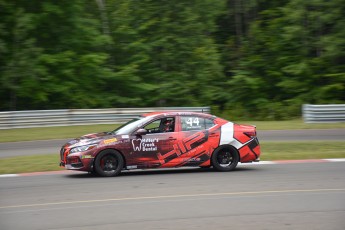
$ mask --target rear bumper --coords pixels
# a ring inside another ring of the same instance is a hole
[[[256,162],[260,161],[260,157],[261,153],[259,141],[258,141],[257,137],[256,137],[252,139],[239,149],[238,150],[240,154],[240,162],[243,163]]]

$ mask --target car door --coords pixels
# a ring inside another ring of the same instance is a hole
[[[180,116],[180,127],[181,131],[179,136],[178,143],[181,148],[183,160],[183,166],[196,166],[201,165],[210,160],[213,150],[218,146],[219,142],[220,133],[216,131],[216,125],[212,119],[192,115],[190,116]]]
[[[133,150],[132,155],[138,159],[138,168],[150,168],[165,167],[169,167],[169,162],[173,156],[167,156],[167,154],[173,150],[173,147],[177,140],[177,132],[175,132],[175,117],[167,117],[159,118],[155,119],[142,127],[148,131],[145,135],[133,135],[131,141]],[[169,123],[168,125],[165,123]]]

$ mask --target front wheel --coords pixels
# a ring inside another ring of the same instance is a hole
[[[237,165],[239,161],[239,156],[237,152],[238,151],[236,151],[230,147],[224,147],[216,150],[215,151],[212,156],[212,163],[213,167],[219,171],[230,171],[236,168]]]
[[[118,175],[121,171],[123,167],[124,163],[124,160],[122,156],[118,151],[109,149],[110,150],[105,150],[98,154],[95,161],[95,165],[94,165],[96,173],[100,175],[101,176],[110,177]]]

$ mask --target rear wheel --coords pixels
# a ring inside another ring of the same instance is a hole
[[[237,165],[239,161],[239,156],[237,152],[237,151],[230,147],[221,147],[223,148],[216,149],[212,156],[212,163],[213,167],[219,171],[230,171],[234,169]]]
[[[124,161],[122,156],[118,151],[110,149],[106,150],[105,150],[98,154],[96,158],[94,168],[95,168],[95,172],[101,176],[109,177],[118,175],[121,171],[124,165]]]

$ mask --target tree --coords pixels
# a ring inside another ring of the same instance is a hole
[[[10,103],[3,103],[1,109],[44,109],[105,107],[111,105],[102,96],[103,91],[107,86],[106,79],[113,74],[108,62],[109,56],[106,52],[106,48],[110,41],[109,36],[102,34],[100,20],[89,12],[89,2],[84,0],[75,1],[26,1],[2,2],[5,10],[4,19],[2,25],[5,45],[1,71],[1,75],[4,86],[1,90],[2,98]]]
[[[114,57],[118,73],[126,73],[118,78],[126,78],[128,82],[135,82],[137,95],[144,100],[143,105],[155,106],[182,105],[197,105],[211,103],[215,90],[213,81],[222,75],[217,48],[211,34],[215,29],[214,19],[220,11],[222,1],[169,1],[160,2],[154,1],[117,1],[110,2],[109,7],[113,11],[109,13],[112,23],[111,29],[114,42]],[[199,92],[201,88],[205,88],[203,92]]]
[[[0,0],[1,19],[0,24],[0,110],[124,107],[149,106],[183,106],[212,105],[213,111],[222,116],[240,119],[286,119],[299,116],[301,105],[305,103],[344,103],[345,57],[344,0],[313,0],[309,1],[295,0],[260,1],[256,0],[200,0],[196,1],[168,0],[157,1],[149,0],[138,1],[130,0],[98,0],[52,1]]]
[[[40,90],[41,72],[43,67],[39,63],[38,58],[42,51],[43,50],[36,46],[34,38],[29,36],[33,29],[33,25],[34,15],[26,12],[23,8],[14,5],[5,1],[1,1],[0,4],[2,18],[2,22],[0,24],[0,33],[1,37],[0,42],[0,79],[2,87],[0,89],[0,97],[3,102],[0,104],[0,109],[12,110],[16,110],[17,108],[34,106],[43,96]],[[25,101],[20,99],[25,97]]]
[[[340,26],[343,22],[344,12],[341,1],[309,1],[292,0],[288,1],[277,1],[266,5],[259,2],[253,7],[258,10],[257,16],[249,24],[248,30],[242,36],[241,43],[236,43],[234,39],[238,34],[234,28],[226,33],[215,34],[223,41],[225,49],[230,52],[223,55],[223,61],[228,78],[226,86],[232,90],[228,97],[226,108],[230,109],[235,106],[240,105],[242,111],[263,119],[284,119],[299,116],[301,105],[305,103],[338,103],[344,101],[343,91],[344,87],[344,55],[344,29]],[[339,52],[335,52],[335,45]],[[224,24],[224,19],[219,21]]]

